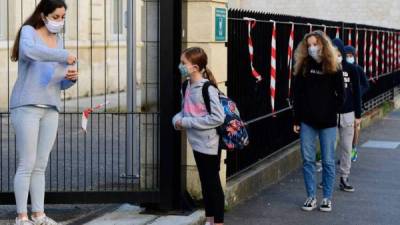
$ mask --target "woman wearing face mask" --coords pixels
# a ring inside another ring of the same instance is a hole
[[[63,0],[42,0],[38,5],[33,13],[26,21],[20,29],[17,35],[13,49],[11,59],[18,62],[18,77],[12,92],[10,108],[11,108],[11,120],[16,133],[16,146],[18,157],[18,165],[14,180],[14,189],[18,216],[16,220],[16,225],[30,225],[34,224],[49,225],[57,224],[54,220],[50,219],[44,212],[45,171],[50,153],[55,140],[58,126],[58,113],[61,100],[60,96],[61,90],[65,90],[75,84],[78,74],[76,70],[67,66],[76,63],[76,57],[63,49],[63,42],[59,34],[62,30],[64,25],[64,19],[67,7]],[[30,221],[27,212],[27,202],[29,192],[31,197],[32,211],[32,216]]]
[[[316,162],[316,141],[318,136],[320,141],[322,159],[323,199],[319,207],[321,211],[328,212],[332,210],[332,196],[335,177],[335,155],[334,150],[336,137],[337,117],[337,113],[344,101],[344,83],[342,73],[335,50],[329,38],[321,31],[315,31],[306,35],[297,48],[295,52],[295,61],[294,72],[295,76],[294,91],[294,132],[300,133],[302,160],[303,158],[303,171],[307,198],[301,209],[307,211],[311,211],[317,207],[316,190],[316,176],[315,172]]]
[[[200,178],[207,221],[206,225],[223,224],[224,216],[224,195],[220,181],[219,172],[220,159],[219,136],[215,128],[219,126],[224,122],[225,116],[224,110],[219,100],[219,92],[216,86],[217,84],[213,75],[207,67],[207,56],[203,49],[196,47],[184,50],[181,56],[180,72],[183,78],[190,78],[187,82],[186,91],[182,91],[183,100],[182,109],[173,119],[173,124],[176,130],[186,130],[188,139],[192,147]],[[205,104],[202,93],[203,85],[210,81],[211,85],[208,88],[210,103],[210,114],[208,111]]]

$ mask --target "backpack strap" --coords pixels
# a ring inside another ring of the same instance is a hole
[[[208,81],[204,83],[202,89],[202,93],[206,108],[209,114],[211,114],[211,109],[209,91],[208,91],[210,86],[212,86],[216,88],[218,91],[218,87],[217,87],[213,84],[210,82]]]

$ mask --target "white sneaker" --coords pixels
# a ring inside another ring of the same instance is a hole
[[[332,204],[331,200],[330,200],[326,198],[325,197],[322,201],[319,209],[321,210],[319,211],[326,212],[331,212],[332,210]]]
[[[306,211],[310,211],[314,210],[317,206],[317,201],[315,197],[309,197],[309,199],[308,197],[302,207],[302,210]]]
[[[59,224],[52,219],[46,216],[44,216],[42,217],[36,218],[32,217],[33,222],[35,222],[32,224],[37,225],[57,225]]]
[[[21,220],[18,218],[16,218],[15,221],[15,225],[34,225],[34,223],[32,221],[28,220]]]

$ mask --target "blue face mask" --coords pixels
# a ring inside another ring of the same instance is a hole
[[[353,57],[347,57],[346,59],[348,63],[353,64],[355,63],[355,58]]]
[[[187,77],[188,75],[189,77],[189,72],[187,66],[186,66],[181,63],[180,63],[178,68],[179,68],[180,73],[183,78]]]
[[[311,46],[308,48],[308,52],[311,57],[316,61],[319,62],[321,61],[320,50],[318,46]]]

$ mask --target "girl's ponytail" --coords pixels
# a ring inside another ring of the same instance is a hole
[[[213,74],[209,68],[207,67],[206,66],[204,73],[205,74],[205,78],[209,80],[211,84],[217,87],[217,82]]]

